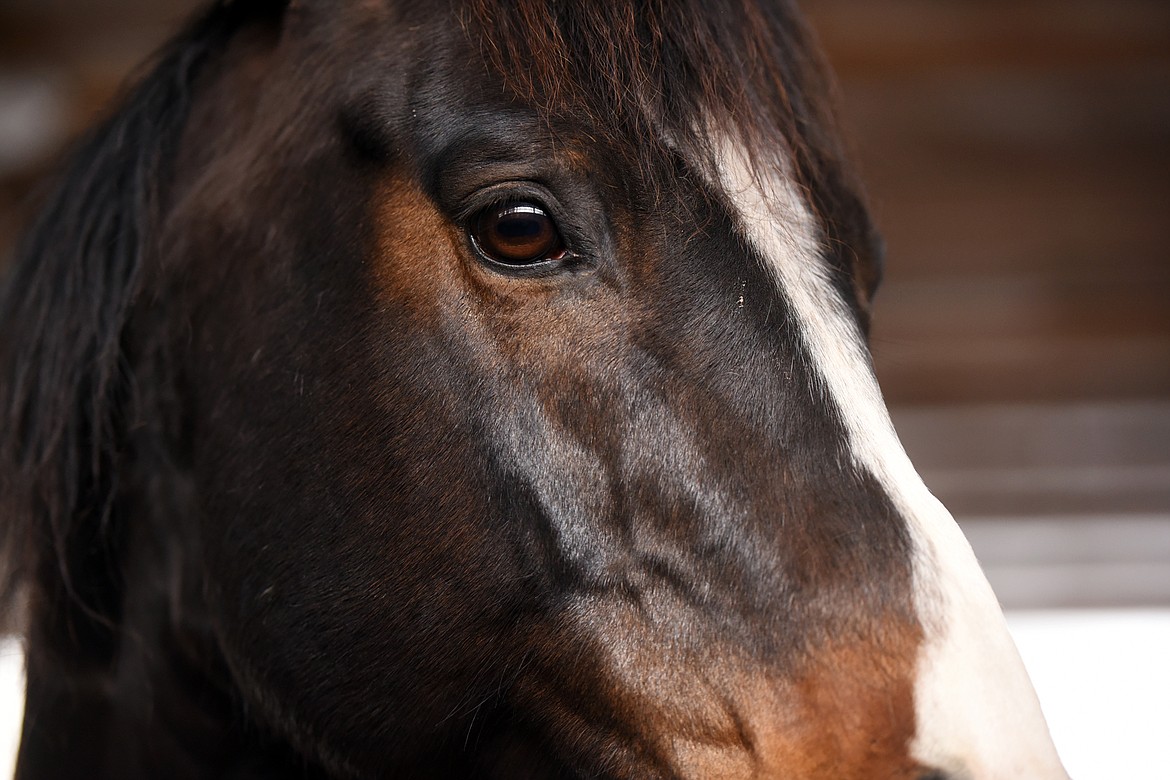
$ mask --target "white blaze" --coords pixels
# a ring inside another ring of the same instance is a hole
[[[819,231],[807,205],[786,176],[761,174],[755,178],[745,154],[727,141],[721,149],[720,182],[738,213],[743,231],[778,282],[799,323],[801,337],[827,393],[839,410],[854,463],[874,476],[908,523],[916,551],[914,570],[915,605],[925,632],[915,683],[917,731],[911,752],[924,765],[976,780],[1067,778],[1050,739],[1036,696],[1006,626],[1001,609],[966,540],[946,508],[929,492],[900,444],[882,398],[861,333],[833,285],[818,242]]]

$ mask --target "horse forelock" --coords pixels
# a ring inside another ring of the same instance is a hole
[[[693,161],[712,171],[718,151],[715,141],[728,133],[736,135],[754,160],[771,162],[778,156],[792,160],[802,175],[815,176],[814,168],[823,160],[837,157],[833,115],[822,67],[799,17],[789,4],[738,0],[637,3],[629,0],[601,3],[564,3],[536,0],[507,3],[471,0],[461,10],[461,22],[473,45],[515,98],[538,108],[548,120],[569,119],[576,125],[587,124],[614,140],[637,139],[638,151],[645,155],[666,146],[682,151]]]

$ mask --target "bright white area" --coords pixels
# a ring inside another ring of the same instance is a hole
[[[1145,610],[1057,611],[1009,611],[1008,622],[1038,693],[1059,752],[1073,780],[1114,780],[1121,777],[1170,778],[1170,609]],[[18,640],[0,640],[0,778],[12,776],[23,702],[23,661]]]
[[[11,778],[15,770],[15,761],[19,740],[20,728],[23,712],[24,685],[23,654],[19,640],[8,638],[0,638],[0,778]]]
[[[1170,778],[1170,609],[1111,611],[1009,611],[1008,623],[1036,689],[1059,753],[1072,780],[1114,780],[1118,778]]]

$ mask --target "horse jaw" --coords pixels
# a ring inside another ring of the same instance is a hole
[[[916,550],[914,565],[915,606],[924,631],[915,680],[916,735],[911,746],[912,756],[924,764],[972,780],[1006,780],[1010,778],[1068,778],[1052,744],[1038,701],[1008,630],[998,603],[970,547],[949,512],[927,489],[905,452],[892,425],[873,372],[865,340],[829,278],[829,271],[822,257],[815,220],[791,181],[784,175],[757,173],[742,150],[728,139],[720,143],[719,184],[729,198],[745,236],[768,267],[800,323],[800,334],[827,396],[837,407],[855,466],[874,475],[908,524]]]

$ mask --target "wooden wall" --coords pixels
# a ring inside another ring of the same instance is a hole
[[[840,80],[843,109],[888,247],[887,278],[876,304],[874,360],[902,438],[930,485],[958,517],[1006,606],[1170,605],[1170,4],[1156,0],[805,0]]]
[[[1040,0],[1022,2],[911,0],[808,0],[810,11],[841,79],[846,120],[852,128],[875,209],[889,244],[889,272],[876,317],[875,346],[884,387],[894,402],[1021,401],[1170,397],[1170,4],[1159,2]]]

